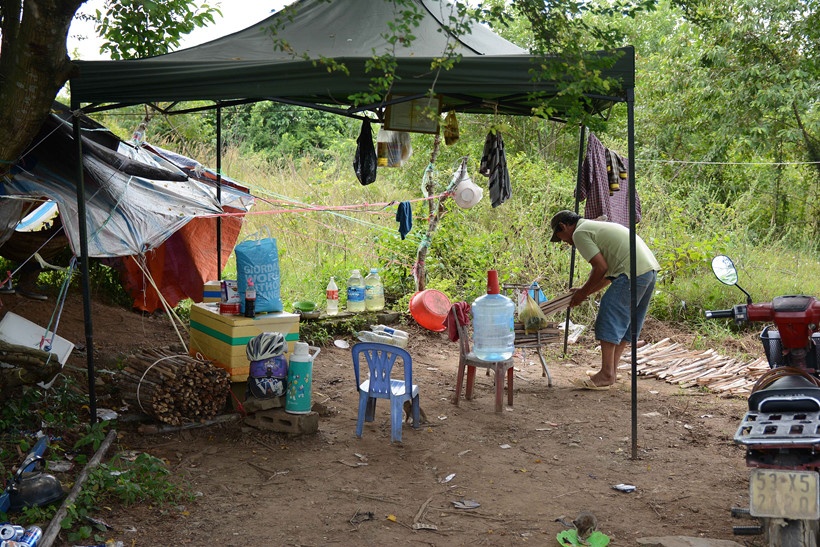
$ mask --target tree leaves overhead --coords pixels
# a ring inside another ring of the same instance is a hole
[[[214,15],[222,15],[220,10],[207,4],[198,4],[184,0],[107,0],[103,12],[97,10],[95,16],[95,31],[106,40],[101,47],[101,52],[108,52],[114,60],[150,57],[170,52],[179,47],[181,38],[198,27],[202,27],[215,22]]]

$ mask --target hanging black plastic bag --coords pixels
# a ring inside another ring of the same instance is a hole
[[[374,146],[370,121],[365,119],[362,123],[360,134],[357,140],[357,147],[354,159],[353,166],[357,177],[362,185],[367,185],[372,183],[376,180],[377,168],[377,154]]]

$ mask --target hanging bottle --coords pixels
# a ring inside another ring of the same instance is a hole
[[[338,315],[339,293],[338,287],[335,281],[335,277],[331,276],[330,280],[327,286],[326,293],[326,313],[330,316]]]
[[[497,270],[489,270],[487,293],[474,301],[472,305],[473,323],[473,350],[476,356],[485,361],[502,361],[510,358],[514,351],[514,315],[515,307],[512,300],[500,294]]]
[[[356,313],[365,311],[365,286],[364,281],[358,269],[353,269],[347,284],[347,311],[350,312]]]
[[[365,305],[366,311],[378,311],[383,310],[385,306],[384,295],[384,290],[382,282],[376,268],[371,268],[369,273],[365,278]]]
[[[377,134],[377,167],[387,167],[388,165],[389,132],[382,127],[379,130]]]

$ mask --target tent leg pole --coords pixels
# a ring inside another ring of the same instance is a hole
[[[586,133],[586,127],[581,124],[579,136],[579,148],[577,166],[577,170],[574,212],[578,213],[579,209],[580,195],[580,191],[582,180],[582,171]],[[567,308],[566,312],[564,336],[563,355],[567,356],[570,318],[570,308]],[[571,250],[571,257],[569,279],[569,288],[573,288],[576,251],[574,245]]]
[[[637,215],[636,206],[635,156],[634,119],[634,89],[629,87],[626,91],[628,115],[628,155],[629,159],[628,172],[629,231],[630,237],[630,290],[631,346],[631,415],[632,428],[631,459],[637,459],[637,440],[638,430],[637,397],[637,315],[636,244],[636,233],[635,228]]]
[[[218,204],[221,206],[222,174],[222,158],[221,154],[222,150],[222,124],[221,107],[217,105],[216,112],[216,145],[217,149],[216,160],[217,179],[216,194]],[[221,280],[222,268],[221,264],[222,260],[221,256],[222,252],[222,217],[217,215],[216,222],[216,241],[217,263],[217,280]]]
[[[97,422],[97,415],[95,385],[95,375],[94,352],[89,273],[87,222],[84,183],[83,154],[80,123],[80,106],[79,102],[72,100],[71,108],[73,113],[72,124],[74,143],[76,148],[77,182],[77,204],[78,216],[77,220],[80,249],[80,265],[85,327],[89,402],[89,419],[92,426]]]

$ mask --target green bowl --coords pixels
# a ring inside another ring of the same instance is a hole
[[[315,302],[309,301],[298,301],[293,303],[293,307],[297,310],[304,312],[311,312],[315,310],[317,306]]]

